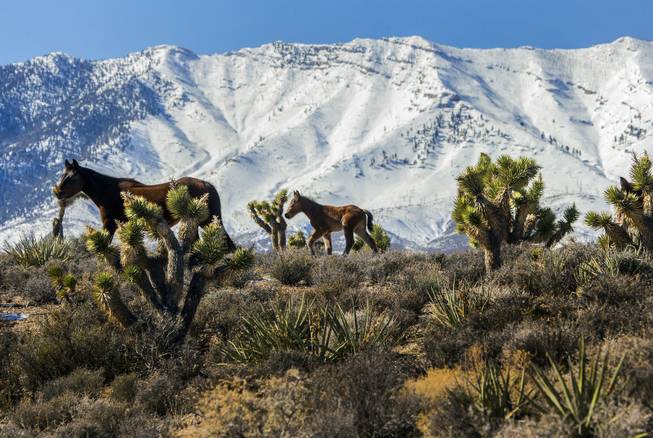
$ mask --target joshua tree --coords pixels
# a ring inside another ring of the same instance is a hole
[[[458,194],[452,215],[459,231],[468,235],[471,245],[483,247],[485,255],[485,263],[487,271],[495,269],[501,265],[501,248],[504,243],[513,244],[525,241],[545,244],[548,248],[561,240],[568,232],[572,231],[572,224],[578,217],[578,212],[574,205],[566,209],[561,220],[556,221],[555,215],[551,209],[540,207],[540,200],[545,186],[539,174],[540,167],[532,159],[525,157],[514,159],[506,155],[499,157],[494,164],[488,155],[482,153],[477,164],[469,167],[457,177],[458,187]]]
[[[607,212],[598,213],[589,211],[585,218],[586,224],[595,229],[601,229],[605,233],[601,238],[601,243],[622,248],[630,245],[635,246],[641,246],[649,250],[653,250],[653,187],[652,162],[647,152],[640,155],[633,154],[633,162],[630,172],[630,181],[620,177],[620,186],[610,186],[604,193],[605,198],[615,209],[614,218]]]
[[[385,230],[378,224],[373,224],[372,231],[370,235],[376,244],[379,252],[383,252],[387,251],[390,247],[391,243],[391,239]],[[365,246],[365,242],[361,239],[357,237],[354,244],[352,248],[354,251],[358,251],[362,250]]]
[[[177,237],[173,232],[164,217],[161,207],[140,197],[123,192],[123,200],[128,221],[120,224],[117,231],[119,247],[111,246],[111,235],[105,230],[88,229],[85,236],[87,248],[108,266],[108,270],[97,275],[94,282],[93,298],[100,307],[123,326],[128,327],[138,319],[122,299],[118,289],[119,275],[136,285],[153,308],[174,321],[174,340],[183,341],[193,319],[207,282],[213,280],[220,280],[231,270],[245,268],[251,265],[254,256],[251,252],[241,249],[227,256],[226,239],[222,226],[216,218],[199,233],[198,225],[208,217],[207,197],[191,198],[186,186],[178,185],[167,194],[167,208],[180,225]],[[154,254],[146,249],[146,236],[158,242],[158,250]]]
[[[248,203],[248,208],[252,218],[266,233],[270,234],[273,248],[278,253],[285,250],[286,246],[286,232],[287,224],[283,215],[284,206],[287,199],[287,190],[284,189],[278,192],[272,202],[264,201],[252,201]]]

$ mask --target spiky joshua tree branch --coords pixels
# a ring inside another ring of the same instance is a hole
[[[183,340],[193,319],[207,282],[221,279],[228,271],[249,267],[253,260],[253,253],[240,248],[228,256],[225,233],[217,217],[200,232],[198,227],[209,215],[206,196],[192,199],[185,185],[177,185],[167,194],[166,207],[179,223],[179,231],[176,237],[164,217],[161,207],[141,197],[123,193],[123,200],[128,221],[119,224],[117,234],[119,243],[117,247],[111,245],[111,237],[107,231],[89,228],[85,235],[87,248],[106,264],[108,270],[97,275],[94,283],[93,298],[100,307],[123,326],[128,327],[138,320],[123,300],[119,292],[119,276],[135,284],[152,307],[175,321],[176,333],[175,340]],[[159,251],[154,253],[147,250],[146,239],[151,239],[158,243]]]
[[[599,240],[605,246],[614,246],[618,248],[623,248],[629,246],[640,246],[650,251],[653,250],[653,185],[652,162],[647,152],[640,155],[633,153],[633,163],[630,170],[630,181],[622,177],[619,186],[610,186],[604,193],[604,197],[613,207],[615,211],[614,216],[606,212],[589,212],[585,218],[586,224],[595,229],[604,231],[604,235]]]
[[[272,243],[273,249],[278,253],[286,249],[286,234],[287,224],[283,215],[284,206],[287,200],[287,190],[284,189],[278,192],[272,202],[264,201],[252,201],[248,203],[248,209],[252,218],[264,231],[270,235]]]
[[[572,223],[577,220],[579,214],[574,204],[566,209],[561,220],[557,221],[552,209],[540,206],[540,200],[545,186],[539,173],[540,168],[533,159],[525,157],[514,159],[505,155],[500,157],[493,163],[488,155],[482,153],[478,163],[465,169],[457,178],[458,186],[458,194],[452,215],[459,231],[468,235],[471,245],[482,247],[485,253],[485,262],[487,271],[495,269],[501,265],[501,248],[504,243],[513,244],[526,241],[543,244],[548,247],[553,246],[572,230]]]

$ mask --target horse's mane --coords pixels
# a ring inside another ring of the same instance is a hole
[[[141,185],[145,185],[144,184],[132,178],[116,177],[104,174],[90,168],[84,167],[80,167],[80,172],[84,178],[91,178],[97,181],[105,183],[116,182],[114,183],[123,182],[130,182]]]
[[[304,195],[300,195],[303,200],[309,202],[307,203],[320,206],[323,204],[320,204],[312,199]]]

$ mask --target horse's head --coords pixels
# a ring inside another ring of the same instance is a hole
[[[294,190],[290,202],[286,211],[285,216],[287,219],[291,219],[293,217],[297,214],[303,211],[303,208],[301,200],[302,198],[298,190]]]
[[[65,162],[65,167],[58,184],[54,186],[53,191],[54,194],[58,199],[63,200],[71,198],[80,193],[84,185],[84,181],[82,176],[80,173],[80,166],[77,161],[73,158],[72,163],[67,160]]]

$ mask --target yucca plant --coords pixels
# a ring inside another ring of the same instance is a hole
[[[3,252],[10,256],[19,264],[25,267],[34,266],[44,266],[50,261],[69,261],[72,257],[73,251],[70,243],[62,238],[48,236],[40,238],[36,238],[33,234],[23,236],[17,241],[13,243],[5,243],[3,247]]]
[[[586,225],[605,233],[600,239],[600,243],[605,246],[614,246],[618,248],[633,247],[642,247],[650,251],[653,250],[653,181],[652,162],[647,152],[640,155],[633,153],[633,161],[630,171],[631,182],[622,177],[619,186],[610,186],[604,193],[604,197],[613,207],[615,211],[614,217],[608,212],[589,212],[585,218]]]
[[[287,224],[283,215],[284,206],[287,200],[287,190],[284,189],[278,192],[272,202],[264,201],[252,201],[248,203],[248,208],[250,215],[257,225],[263,229],[266,233],[270,235],[273,249],[278,253],[285,250],[286,246],[286,232]]]
[[[378,224],[373,224],[372,231],[370,235],[376,244],[377,248],[380,252],[385,252],[390,248],[391,242],[391,238],[383,228]],[[369,249],[361,238],[356,237],[352,250],[359,251],[365,248]]]
[[[474,378],[469,380],[468,383],[471,388],[475,407],[486,416],[492,418],[510,418],[516,415],[529,401],[530,392],[525,390],[525,368],[516,377],[511,371],[513,370],[502,371],[501,367],[493,363],[486,363],[483,368],[477,371]]]
[[[292,351],[300,351],[322,362],[336,361],[367,348],[378,348],[392,341],[395,329],[395,320],[383,314],[377,315],[372,312],[369,306],[358,312],[354,309],[350,312],[346,312],[338,305],[329,305],[322,309],[316,309],[313,302],[307,302],[303,295],[299,300],[292,298],[282,306],[275,305],[268,311],[263,308],[242,320],[242,328],[236,340],[229,341],[221,350],[226,359],[241,362],[257,362],[267,359],[273,352]]]
[[[391,342],[395,333],[396,325],[395,319],[384,313],[376,314],[372,311],[368,301],[362,311],[358,311],[352,306],[351,312],[345,312],[339,304],[335,304],[332,308],[326,308],[325,313],[329,328],[333,331],[336,341],[335,355],[342,357],[369,348],[379,348]]]
[[[207,282],[223,280],[230,271],[248,268],[253,262],[253,255],[250,251],[240,248],[228,255],[225,233],[217,217],[199,233],[198,225],[208,217],[207,197],[192,198],[185,185],[174,185],[167,195],[166,206],[173,216],[179,223],[179,236],[175,235],[164,218],[161,207],[141,197],[123,193],[125,211],[128,221],[120,224],[116,233],[119,243],[118,247],[111,245],[111,237],[107,231],[89,228],[85,235],[87,249],[98,257],[109,270],[98,274],[94,282],[93,297],[98,306],[123,326],[128,327],[138,320],[122,299],[119,290],[120,277],[136,285],[152,307],[176,325],[175,341],[183,340],[193,319]],[[148,251],[147,241],[152,239],[157,243],[159,250],[155,252]]]
[[[614,248],[607,248],[597,256],[579,265],[574,274],[575,282],[580,286],[586,285],[599,278],[613,278],[619,275],[636,275],[646,273],[650,273],[652,270],[651,264],[647,262],[645,255],[639,250],[628,248],[621,250]]]
[[[52,285],[59,300],[64,301],[71,302],[77,298],[77,285],[78,281],[76,276],[70,272],[66,272],[60,264],[55,264],[48,267],[48,274],[51,280]]]
[[[438,287],[432,289],[429,293],[429,302],[427,305],[427,312],[434,321],[443,326],[450,328],[455,328],[461,326],[465,320],[472,312],[481,311],[487,303],[488,299],[482,294],[477,293],[468,288],[457,288],[454,281],[453,287],[442,289]]]
[[[526,241],[543,244],[548,247],[552,246],[573,230],[572,225],[579,216],[574,204],[566,209],[561,220],[556,221],[553,211],[549,208],[539,206],[544,189],[543,179],[538,175],[540,168],[533,159],[525,157],[514,159],[506,155],[499,157],[494,163],[487,154],[481,154],[478,163],[474,166],[467,167],[463,173],[457,177],[458,193],[451,218],[456,222],[457,230],[467,235],[472,246],[480,246],[484,250],[486,271],[498,268],[501,264],[501,248],[504,243],[513,244]]]
[[[621,357],[610,376],[608,377],[610,356],[607,352],[603,354],[599,351],[592,363],[588,364],[585,347],[585,343],[582,338],[580,342],[578,363],[576,367],[568,358],[568,377],[563,377],[559,366],[547,355],[554,376],[554,380],[549,379],[544,371],[532,364],[531,379],[544,404],[536,400],[532,400],[535,407],[545,413],[553,413],[571,424],[579,437],[592,436],[593,418],[598,405],[615,390],[625,355]]]

